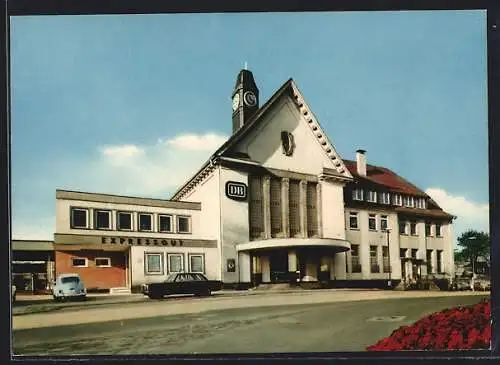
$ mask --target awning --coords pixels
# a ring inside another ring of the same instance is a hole
[[[277,248],[292,248],[309,247],[328,248],[332,249],[335,253],[349,251],[350,249],[350,242],[342,239],[324,238],[284,238],[280,239],[274,238],[265,240],[251,241],[246,243],[240,244],[236,246],[237,251],[246,251]]]
[[[54,250],[59,251],[73,251],[90,250],[105,251],[124,252],[129,249],[129,245],[122,245],[118,244],[114,245],[107,245],[103,246],[102,244],[54,244]]]

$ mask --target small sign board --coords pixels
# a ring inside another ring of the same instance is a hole
[[[235,272],[235,259],[227,259],[227,272]]]
[[[241,182],[227,181],[225,187],[226,196],[231,199],[241,201],[246,201],[247,199],[247,185]]]

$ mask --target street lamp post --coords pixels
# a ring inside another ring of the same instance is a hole
[[[391,275],[392,268],[390,254],[390,246],[389,237],[390,229],[388,228],[387,227],[385,231],[387,234],[387,242],[388,252],[389,270],[389,277],[388,284],[389,288],[392,286]]]
[[[475,271],[475,249],[472,248],[472,246],[471,245],[472,256],[472,279],[471,281],[472,291],[475,291],[474,287]],[[469,241],[475,240],[478,238],[475,236],[473,236],[468,238]]]

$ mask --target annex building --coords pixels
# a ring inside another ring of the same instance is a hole
[[[423,276],[453,277],[452,224],[454,217],[444,211],[424,192],[386,167],[368,165],[366,151],[353,152],[354,160],[345,160],[338,154],[292,79],[285,82],[270,99],[261,105],[258,90],[251,72],[243,69],[238,75],[232,95],[232,135],[170,199],[152,199],[60,190],[56,192],[56,231],[54,237],[55,273],[78,272],[88,288],[133,290],[144,283],[164,280],[168,274],[185,271],[204,273],[209,279],[222,280],[226,286],[248,287],[266,283],[289,283],[294,285],[359,286],[391,286]]]

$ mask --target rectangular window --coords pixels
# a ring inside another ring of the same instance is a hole
[[[416,222],[412,222],[414,221],[410,222],[410,234],[413,235],[417,235],[416,224]]]
[[[369,230],[376,230],[376,215],[374,214],[369,214],[368,222],[369,228]]]
[[[407,250],[406,248],[401,248],[400,251],[400,258],[406,258]]]
[[[437,224],[435,225],[436,237],[442,237],[441,230],[441,224]]]
[[[367,197],[367,201],[369,202],[373,202],[376,203],[377,201],[377,193],[374,191],[368,191]]]
[[[132,230],[132,213],[130,212],[118,212],[117,215],[117,229],[120,230]]]
[[[427,237],[431,236],[431,223],[427,222],[425,222],[425,234]]]
[[[413,259],[417,259],[418,249],[411,249],[411,256]]]
[[[386,192],[383,192],[378,194],[379,196],[379,202],[383,204],[390,204],[390,193]]]
[[[95,210],[95,217],[94,228],[97,229],[107,229],[107,230],[111,229],[111,212],[108,210]]]
[[[111,267],[111,259],[109,258],[98,257],[96,258],[95,259],[95,266],[98,267]]]
[[[159,253],[145,253],[145,274],[149,275],[156,274],[163,275],[164,270],[163,269],[163,254]]]
[[[271,233],[272,237],[275,237],[283,231],[282,226],[281,197],[281,184],[280,180],[276,179],[270,179],[270,200],[271,222]]]
[[[358,229],[358,213],[356,212],[350,212],[349,219],[349,227],[352,229]]]
[[[437,250],[437,270],[439,274],[443,273],[444,270],[442,266],[442,261],[443,251],[441,250]]]
[[[296,180],[290,180],[289,185],[289,222],[290,236],[293,237],[300,233],[300,215],[299,182]]]
[[[88,209],[82,208],[71,208],[71,228],[89,228],[88,213]]]
[[[380,221],[380,227],[382,231],[386,231],[388,228],[388,217],[386,215],[382,215]]]
[[[262,198],[262,181],[261,177],[257,176],[252,176],[249,180],[250,187],[249,188],[249,215],[250,225],[249,230],[251,239],[260,238],[264,231],[263,205]]]
[[[360,273],[361,271],[361,267],[359,253],[359,245],[355,244],[351,244],[351,272],[354,273]]]
[[[158,215],[158,228],[159,232],[172,232],[172,216],[170,215]]]
[[[410,207],[414,207],[415,205],[415,198],[413,197],[409,197],[409,199],[408,206]]]
[[[168,254],[168,272],[171,273],[177,273],[182,272],[184,271],[184,267],[183,256],[182,254]]]
[[[152,214],[147,214],[141,213],[138,215],[139,219],[139,230],[142,231],[152,231]]]
[[[383,272],[385,273],[389,273],[390,269],[389,256],[389,250],[388,246],[382,246],[383,260]]]
[[[353,200],[357,200],[362,201],[363,199],[363,189],[354,189],[352,192],[352,198]]]
[[[408,207],[409,205],[409,196],[404,196],[403,199],[403,206]]]
[[[378,252],[378,246],[370,246],[370,263],[371,273],[379,273],[380,271],[380,269],[378,263],[378,256],[377,258]]]
[[[427,250],[426,255],[426,259],[427,273],[429,274],[433,274],[432,267],[432,250]]]
[[[400,221],[399,224],[399,233],[403,235],[407,234],[406,231],[406,221]]]
[[[75,267],[86,267],[88,266],[88,262],[87,258],[72,258],[72,266]]]
[[[189,254],[189,271],[193,273],[204,273],[204,255],[202,254]]]
[[[317,183],[308,183],[306,189],[306,194],[307,216],[307,227],[308,237],[314,237],[318,235],[318,231],[317,208]]]
[[[402,196],[400,194],[396,194],[394,195],[393,196],[393,205],[401,206],[402,204]]]
[[[186,216],[177,216],[177,232],[180,233],[190,233],[191,231],[190,217]]]

